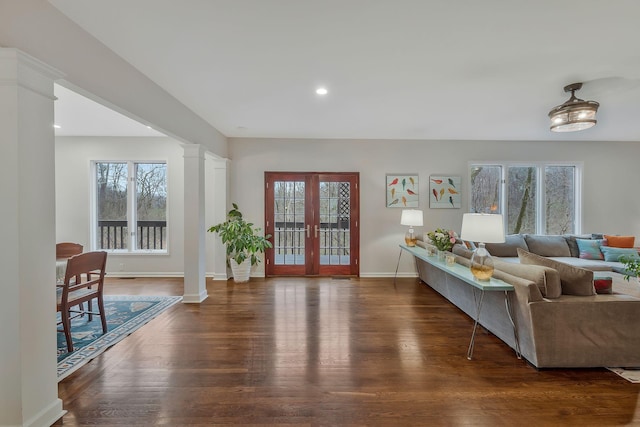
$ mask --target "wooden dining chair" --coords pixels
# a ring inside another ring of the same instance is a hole
[[[104,310],[103,291],[107,253],[103,251],[87,252],[68,258],[64,282],[57,285],[59,289],[57,293],[57,311],[61,313],[62,330],[58,330],[65,334],[68,352],[73,352],[73,343],[71,337],[71,319],[88,314],[88,321],[92,321],[94,315],[99,315],[101,320],[103,333],[107,333],[106,315]],[[92,311],[91,300],[97,299],[98,312]],[[84,302],[87,302],[87,310],[84,309]]]
[[[56,259],[60,259],[69,258],[75,255],[77,255],[83,252],[83,245],[76,243],[68,242],[56,243]]]

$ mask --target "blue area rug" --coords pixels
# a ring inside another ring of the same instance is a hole
[[[92,321],[88,323],[87,316],[77,318],[72,321],[71,331],[74,348],[73,353],[68,353],[65,338],[62,332],[57,333],[57,369],[58,381],[60,381],[123,339],[183,298],[176,296],[105,296],[105,310],[107,317],[107,333],[103,334],[99,316],[94,316]],[[98,305],[94,300],[94,306]],[[60,316],[58,312],[58,320]]]

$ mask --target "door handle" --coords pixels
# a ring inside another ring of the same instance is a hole
[[[318,232],[319,228],[318,225],[315,225],[314,228],[314,237],[317,238],[318,236]]]
[[[305,237],[310,238],[310,225],[307,225],[306,228],[306,234],[307,236]]]

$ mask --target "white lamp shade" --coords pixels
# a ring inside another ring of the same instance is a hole
[[[503,219],[502,214],[465,213],[463,217],[460,238],[467,241],[487,243],[501,243],[505,242],[505,237]]]
[[[423,210],[408,209],[410,210],[403,210],[401,217],[401,225],[414,226],[423,226]]]

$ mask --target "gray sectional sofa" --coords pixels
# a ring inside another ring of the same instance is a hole
[[[487,292],[484,296],[483,306],[479,323],[515,350],[517,337],[522,356],[536,368],[629,367],[640,367],[640,287],[634,279],[627,281],[617,272],[623,265],[604,261],[593,261],[587,265],[582,258],[571,255],[571,236],[532,236],[528,239],[523,234],[517,237],[509,236],[504,244],[486,245],[496,261],[494,277],[512,285],[515,291],[509,293],[517,333],[515,336],[505,307],[504,296],[497,292]],[[420,279],[440,293],[451,302],[474,319],[476,315],[477,289],[446,273],[446,269],[440,269],[416,257]],[[612,289],[608,294],[597,294],[592,280],[599,276],[611,277]],[[458,263],[468,266],[471,253],[465,246],[457,244],[453,249]]]
[[[592,259],[584,259],[579,257],[580,253],[578,246],[577,240],[590,240],[594,241],[603,239],[604,234],[568,235],[546,235],[524,234],[514,234],[512,235],[507,235],[505,243],[487,243],[486,247],[490,254],[495,257],[499,257],[503,260],[509,262],[519,262],[517,250],[519,248],[535,254],[549,258],[578,267],[594,271],[615,271],[619,273],[624,273],[624,268],[621,262],[615,261],[611,261]]]

